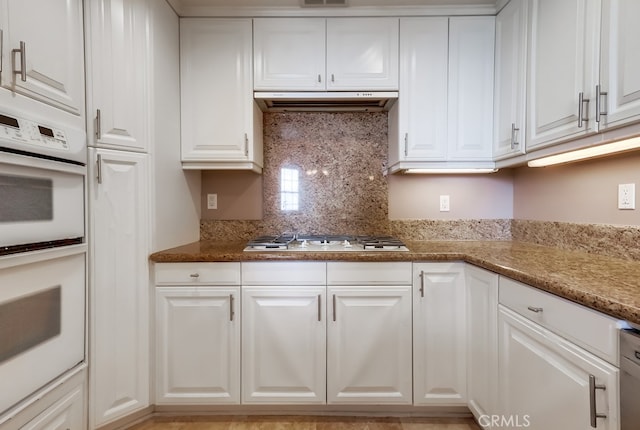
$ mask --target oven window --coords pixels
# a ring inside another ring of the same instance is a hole
[[[13,222],[42,221],[48,221],[53,219],[53,183],[52,179],[22,176],[6,175],[0,175],[0,222],[6,223]]]
[[[0,304],[0,363],[60,334],[61,330],[61,287],[59,286],[41,292]]]

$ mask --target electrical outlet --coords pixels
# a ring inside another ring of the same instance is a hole
[[[628,184],[618,184],[618,209],[625,210],[635,210],[635,183]]]
[[[207,194],[207,209],[217,209],[217,194]]]
[[[448,195],[441,195],[440,198],[440,212],[446,212],[450,211],[450,196]]]

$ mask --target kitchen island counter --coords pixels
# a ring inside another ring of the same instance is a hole
[[[151,255],[151,261],[161,263],[196,262],[261,261],[298,261],[303,260],[377,262],[386,261],[462,261],[478,266],[586,306],[612,316],[640,324],[640,262],[614,258],[584,252],[570,251],[523,242],[505,241],[405,241],[409,251],[317,252],[257,251],[243,252],[245,242],[219,242],[201,241],[157,252]]]

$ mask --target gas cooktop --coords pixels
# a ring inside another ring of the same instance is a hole
[[[243,251],[296,251],[319,252],[338,252],[361,251],[409,251],[403,242],[396,238],[388,236],[363,236],[341,235],[280,235],[278,236],[262,236],[249,241]]]

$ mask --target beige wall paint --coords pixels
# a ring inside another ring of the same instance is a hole
[[[247,171],[202,171],[202,189],[201,204],[202,219],[229,220],[260,220],[263,216],[263,196],[262,175]],[[218,204],[218,209],[214,210],[207,209],[207,196],[210,192],[217,194]]]
[[[617,210],[617,196],[618,184],[633,183],[640,187],[640,153],[628,153],[609,158],[542,168],[532,168],[522,167],[514,170],[514,218],[531,220],[640,226],[640,206],[635,210]]]
[[[512,171],[504,170],[493,174],[479,175],[395,175],[389,176],[389,219],[395,220],[404,219],[422,219],[441,220],[464,219],[509,219],[513,217],[513,184]],[[439,212],[440,195],[450,195],[450,212]]]

